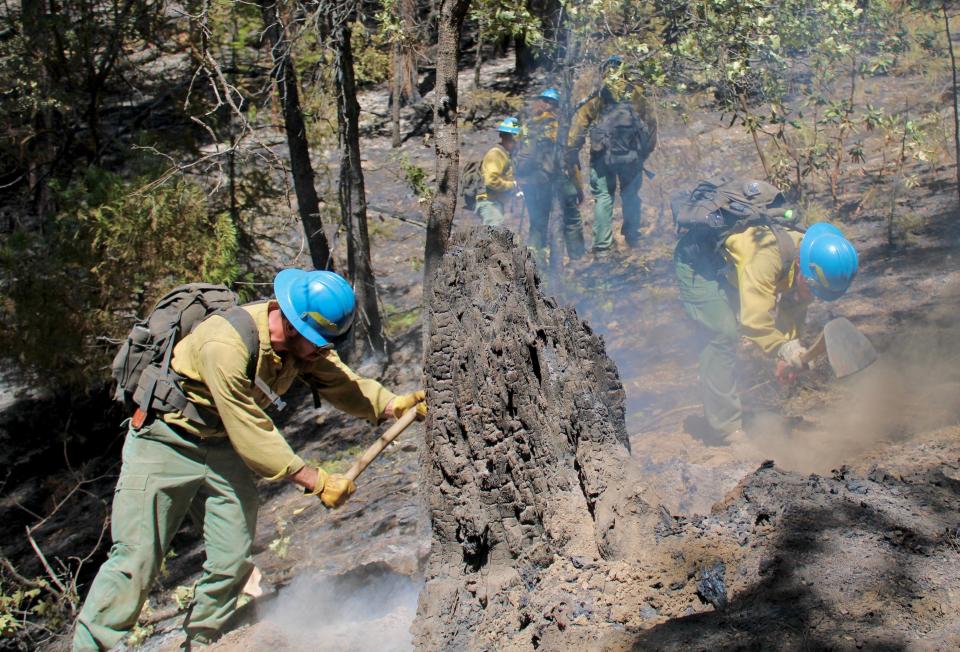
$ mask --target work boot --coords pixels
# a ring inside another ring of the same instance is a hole
[[[708,446],[718,446],[723,445],[724,441],[725,433],[716,429],[711,426],[705,416],[699,415],[692,415],[684,418],[684,431]]]
[[[613,259],[613,251],[610,247],[605,249],[592,249],[593,261],[596,264],[602,264],[602,265],[611,263]]]

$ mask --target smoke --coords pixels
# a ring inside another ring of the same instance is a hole
[[[258,649],[274,648],[292,652],[314,652],[319,649],[360,650],[375,650],[383,652],[405,652],[413,649],[410,627],[415,617],[418,597],[424,578],[407,576],[376,566],[361,568],[341,576],[307,575],[299,576],[269,605],[256,628],[253,641],[248,641],[249,646],[256,643]]]
[[[829,381],[827,388],[830,398],[829,404],[824,405],[815,400],[801,401],[804,415],[812,422],[809,428],[787,430],[780,419],[760,417],[751,429],[751,441],[762,454],[776,460],[779,467],[804,472],[824,473],[838,466],[881,451],[884,443],[900,441],[957,422],[960,412],[960,328],[928,326],[910,328],[881,352],[881,359],[869,368],[846,379]]]

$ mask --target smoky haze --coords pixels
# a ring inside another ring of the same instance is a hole
[[[241,646],[234,647],[225,641],[216,647],[221,650],[273,649],[288,652],[315,652],[319,650],[376,650],[380,652],[406,652],[413,649],[410,627],[415,617],[418,595],[423,582],[422,577],[409,577],[381,569],[360,568],[347,575],[333,576],[310,574],[298,576],[265,608],[263,614]]]

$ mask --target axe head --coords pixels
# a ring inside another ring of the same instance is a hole
[[[840,317],[832,320],[825,325],[823,332],[827,356],[832,369],[839,379],[865,369],[878,359],[878,355],[875,349],[868,339],[847,319]]]

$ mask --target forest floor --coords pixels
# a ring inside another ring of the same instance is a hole
[[[672,274],[673,231],[666,198],[703,177],[761,173],[751,140],[742,128],[724,128],[716,112],[689,102],[685,119],[662,103],[660,146],[647,164],[657,175],[643,186],[645,246],[604,261],[582,263],[547,281],[548,292],[571,304],[603,339],[625,385],[631,453],[647,484],[646,502],[663,506],[680,524],[708,532],[713,522],[742,520],[743,535],[715,554],[746,560],[726,581],[731,606],[719,612],[671,576],[623,577],[614,601],[621,604],[609,634],[576,644],[602,649],[761,649],[776,633],[789,649],[956,649],[960,644],[960,426],[960,370],[960,222],[950,166],[910,165],[920,184],[896,198],[895,247],[888,242],[889,193],[876,183],[869,160],[847,175],[840,200],[843,227],[860,253],[860,274],[849,294],[835,304],[813,304],[808,317],[809,334],[837,315],[851,319],[879,349],[882,360],[865,372],[837,382],[823,364],[789,391],[777,387],[769,364],[745,346],[741,359],[745,406],[754,414],[746,440],[734,446],[695,438],[684,431],[684,419],[699,412],[695,335],[679,304]],[[411,649],[411,625],[430,543],[430,526],[419,492],[420,426],[414,426],[367,470],[352,501],[330,513],[288,485],[262,483],[260,516],[254,554],[269,592],[243,609],[238,626],[211,650]],[[371,212],[373,264],[395,347],[384,383],[402,391],[420,386],[419,317],[423,229]],[[422,208],[401,179],[389,138],[385,92],[380,88],[361,94],[364,164],[370,205],[422,220]],[[292,399],[280,427],[304,458],[343,465],[377,435],[370,428],[325,406],[315,412],[307,394]],[[177,650],[184,591],[198,577],[203,549],[196,534],[184,528],[141,620],[140,650]],[[93,497],[65,509],[35,534],[49,556],[68,556],[77,542],[95,540],[100,532],[75,533],[77,518],[108,503],[116,465],[103,464],[107,475],[88,487]],[[863,90],[893,111],[930,81],[919,76],[878,79]],[[21,479],[3,492],[4,514],[37,500],[42,481]],[[4,532],[4,553],[14,559],[32,556],[22,536],[23,519],[12,519]],[[464,160],[477,157],[496,139],[492,128],[464,131]],[[400,151],[430,173],[434,148],[418,136],[407,140]],[[494,86],[510,87],[509,61],[489,64],[484,75]],[[795,508],[760,518],[757,504],[792,502]],[[791,578],[792,589],[769,589],[770,568]],[[517,209],[506,224],[523,240],[527,222]],[[589,195],[581,208],[588,238],[592,206]],[[455,225],[477,223],[473,215],[462,210]],[[414,124],[419,115],[406,108],[404,126]],[[774,460],[777,468],[756,471],[765,460]],[[829,496],[842,496],[845,507],[838,510]],[[117,456],[116,438],[106,453]]]

